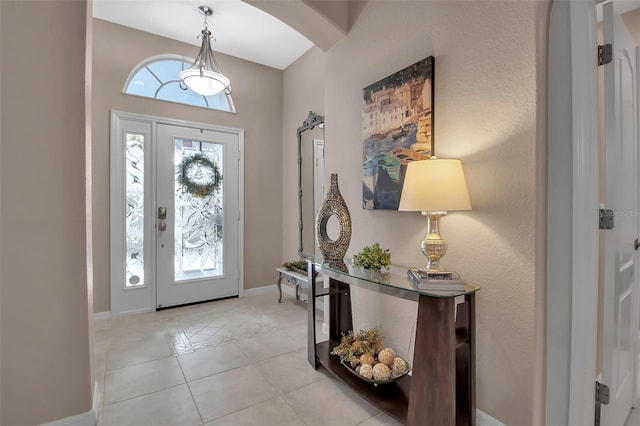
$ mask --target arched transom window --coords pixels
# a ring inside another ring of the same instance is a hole
[[[123,93],[133,95],[179,103],[236,113],[231,95],[227,95],[223,92],[213,96],[202,96],[180,84],[179,73],[183,70],[191,67],[193,59],[179,55],[161,55],[148,58],[136,66],[130,74],[124,86]]]

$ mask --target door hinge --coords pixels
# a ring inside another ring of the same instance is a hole
[[[637,251],[640,247],[640,243],[638,239],[635,239],[634,244],[634,250],[636,250]]]
[[[600,66],[611,63],[613,58],[612,49],[612,44],[605,44],[603,45],[598,45],[598,55],[597,53],[598,66]]]
[[[608,405],[609,403],[609,388],[608,386],[596,381],[596,393],[595,397],[596,403]]]
[[[595,426],[600,426],[601,414],[601,404],[609,405],[609,387],[597,381],[595,383],[595,423],[594,421]]]
[[[614,217],[612,209],[599,209],[599,229],[604,230],[610,230],[614,228]]]

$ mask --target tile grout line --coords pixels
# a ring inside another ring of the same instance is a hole
[[[179,383],[181,384],[172,385],[165,388],[156,390],[154,391],[145,393],[138,395],[125,399],[107,404],[104,405],[105,408],[111,406],[130,401],[138,398],[147,396],[151,395],[181,386],[186,384],[188,383]]]
[[[180,361],[179,357],[176,354],[176,362],[177,362],[186,384],[188,390],[201,422],[200,421],[201,426],[205,424],[202,414],[195,398],[189,382],[187,379]]]
[[[291,403],[285,398],[283,393],[282,399],[285,403],[295,414],[299,417],[303,424],[307,425],[307,424],[304,420],[301,415]],[[322,380],[326,380],[328,378],[324,378],[322,379],[312,383],[313,384],[318,382]],[[286,393],[288,394],[295,391],[296,390],[289,392]],[[307,386],[309,385],[304,385]]]
[[[107,370],[105,365],[105,376],[110,373],[118,371],[127,368],[141,365],[150,362],[158,361],[163,359],[175,357],[178,355],[172,353],[171,354],[167,356],[163,356],[159,358],[155,358],[130,364],[125,365],[109,370]]]
[[[160,315],[158,323],[163,332],[165,342],[169,344],[170,354],[166,356],[119,367],[111,370],[107,370],[107,353],[111,352],[112,346],[115,341],[112,332],[125,326],[113,328],[111,322],[107,330],[108,334],[106,340],[104,378],[103,385],[106,389],[106,379],[108,375],[126,368],[174,357],[178,363],[184,382],[122,400],[106,404],[106,397],[102,401],[102,406],[115,405],[138,398],[150,395],[186,384],[202,425],[205,421],[196,401],[190,384],[196,381],[251,365],[254,367],[275,392],[275,396],[211,420],[217,420],[275,399],[280,397],[293,412],[302,424],[307,424],[301,417],[297,410],[283,397],[287,394],[295,392],[304,387],[329,378],[323,377],[311,382],[283,392],[273,384],[258,367],[259,363],[281,356],[291,354],[304,349],[304,346],[258,360],[252,361],[247,358],[248,364],[215,373],[189,382],[186,377],[185,371],[180,361],[179,356],[194,353],[204,349],[222,347],[226,343],[236,343],[251,339],[270,332],[279,331],[289,338],[294,337],[281,326],[272,325],[258,331],[250,330],[246,333],[239,333],[240,340],[227,342],[220,342],[214,345],[201,347],[195,347],[205,342],[198,342],[194,345],[188,344],[195,350],[183,351],[176,347],[176,341],[171,337],[176,332],[183,332],[182,337],[185,337],[183,323],[188,324],[189,320],[184,320],[178,315],[168,317]],[[261,318],[270,319],[274,315],[284,314],[288,316],[289,311],[293,311],[298,306],[289,306],[284,309],[279,309],[265,312],[260,304],[258,308],[247,302],[242,308]],[[209,326],[210,322],[205,325],[190,326],[202,329]],[[207,322],[206,313],[202,313],[202,324]],[[225,315],[231,313],[230,309],[221,313]],[[234,321],[233,319],[226,322],[224,327]],[[294,330],[296,327],[288,327],[287,330]],[[244,321],[243,323],[250,324],[251,322]],[[278,320],[283,321],[282,316]]]
[[[270,359],[295,352],[302,348],[298,348],[287,352],[263,359],[249,362],[248,364],[222,371],[203,377],[193,380],[194,381],[200,380],[236,370],[242,368],[249,366],[253,366],[258,372],[269,386],[270,386],[276,391],[276,395],[273,397],[248,406],[226,414],[222,416],[209,421],[215,421],[242,411],[256,406],[280,397],[289,407],[289,405],[283,397],[284,393],[277,388],[263,373],[257,364]],[[292,407],[292,410],[304,425],[306,424],[297,412]],[[191,392],[190,383],[187,381],[188,386]],[[204,425],[204,420],[201,414],[201,419]],[[200,412],[196,404],[199,414]],[[180,366],[182,370],[181,363]],[[194,402],[195,404],[195,397]]]
[[[120,367],[107,372],[105,367],[105,390],[106,388],[106,374],[126,368],[170,358],[175,358],[183,378],[184,382],[153,391],[134,396],[130,398],[125,399],[108,404],[106,404],[106,397],[103,398],[103,408],[115,405],[143,397],[151,395],[181,386],[186,385],[193,402],[195,408],[200,420],[200,424],[204,424],[203,419],[190,387],[178,358],[179,354],[175,353],[175,348],[170,337],[171,334],[167,327],[167,323],[161,319],[160,324],[159,324],[162,328],[165,342],[169,345],[170,354],[157,359],[153,359]],[[109,334],[107,344],[109,344],[110,335]]]

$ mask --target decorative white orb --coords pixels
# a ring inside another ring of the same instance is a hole
[[[390,367],[393,365],[394,359],[396,356],[394,350],[391,348],[386,348],[382,350],[381,350],[378,355],[378,361],[385,364]]]
[[[373,368],[373,376],[374,380],[381,381],[389,380],[391,377],[391,372],[390,367],[385,364],[381,363],[377,363]]]
[[[403,359],[399,357],[395,357],[392,365],[391,370],[392,377],[398,377],[406,373],[407,369],[407,367],[406,363]]]
[[[362,364],[359,370],[359,374],[363,377],[369,379],[371,379],[373,375],[373,368],[371,365],[367,364]]]

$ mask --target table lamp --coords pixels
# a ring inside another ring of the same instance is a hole
[[[451,276],[451,273],[440,267],[440,260],[446,253],[448,246],[447,242],[440,236],[439,223],[441,217],[446,215],[448,211],[471,210],[471,206],[463,171],[461,161],[456,159],[439,159],[432,157],[433,159],[410,162],[407,166],[399,208],[400,211],[421,211],[423,216],[428,216],[426,235],[421,244],[422,251],[428,260],[424,271],[431,277],[443,277]]]

